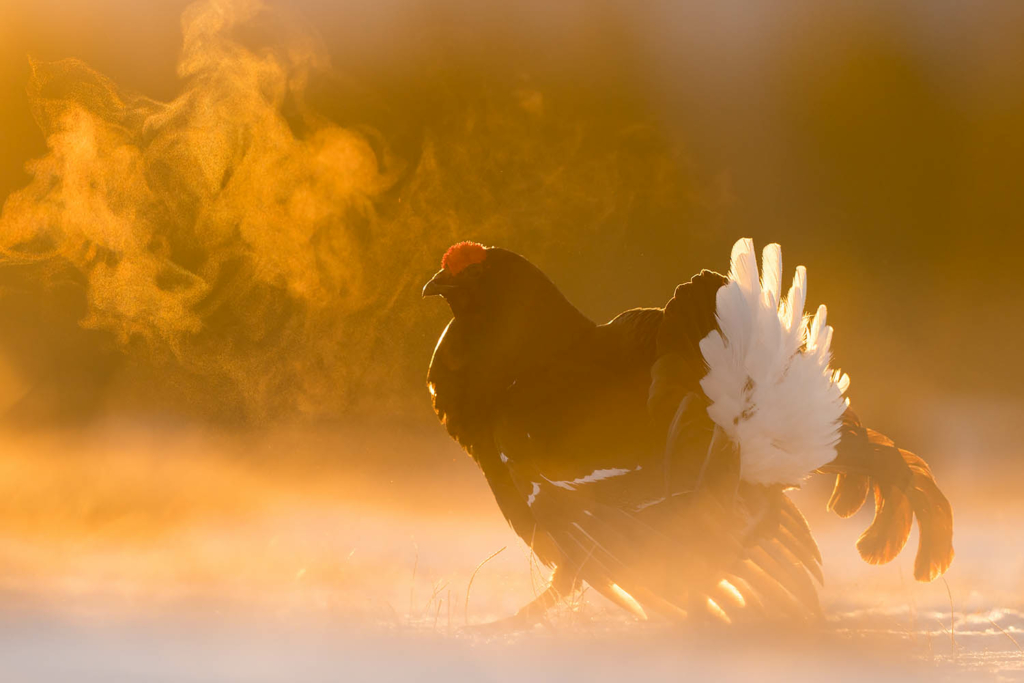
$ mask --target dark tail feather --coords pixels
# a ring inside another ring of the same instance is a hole
[[[904,547],[909,536],[913,519],[917,519],[920,540],[915,562],[915,579],[929,582],[946,571],[953,560],[951,506],[938,487],[927,464],[917,455],[896,447],[888,437],[864,427],[852,411],[848,410],[843,417],[842,435],[835,460],[819,471],[838,474],[828,507],[842,517],[849,517],[860,509],[866,500],[868,491],[874,489],[875,515],[873,522],[856,543],[863,560],[873,564],[881,564],[893,560]]]
[[[952,544],[953,526],[952,510],[950,504],[938,487],[925,461],[914,454],[903,450],[899,450],[907,464],[914,473],[911,487],[907,493],[918,520],[918,526],[921,539],[918,553],[915,560],[915,577],[921,580],[931,581],[944,573],[949,567],[953,559],[954,553]],[[919,510],[930,511],[930,514],[922,514]]]
[[[858,512],[865,502],[870,488],[870,477],[841,473],[837,475],[834,489],[828,504],[827,509],[834,512],[842,518],[847,518]]]
[[[856,544],[862,558],[870,564],[882,564],[890,562],[901,552],[907,541],[912,527],[914,512],[907,497],[897,488],[889,487],[883,492],[882,486],[874,485],[875,516],[871,524],[860,537]]]
[[[778,540],[803,563],[809,573],[817,580],[820,585],[824,583],[821,567],[822,557],[805,518],[796,506],[787,496],[783,496],[782,510],[780,516],[780,526],[777,535]]]

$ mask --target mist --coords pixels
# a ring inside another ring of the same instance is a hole
[[[684,214],[691,190],[680,160],[635,105],[604,113],[598,96],[549,98],[526,78],[500,78],[496,86],[468,75],[429,72],[414,94],[428,99],[417,104],[407,95],[387,107],[386,117],[404,116],[410,140],[378,128],[365,111],[339,113],[347,95],[318,35],[285,13],[254,2],[213,2],[191,5],[182,17],[183,43],[177,68],[182,90],[166,103],[123,88],[77,59],[32,63],[27,89],[32,113],[46,140],[47,153],[26,166],[32,182],[8,196],[2,216],[2,258],[11,289],[28,288],[88,332],[82,342],[111,357],[111,375],[128,363],[170,390],[152,409],[181,410],[198,398],[210,412],[197,418],[248,422],[299,416],[334,419],[350,410],[405,408],[429,352],[427,329],[442,313],[419,303],[415,296],[448,244],[466,237],[496,244],[543,244],[556,232],[564,245],[625,234],[631,213]],[[151,379],[134,377],[123,391]]]
[[[827,302],[836,366],[852,376],[851,400],[864,420],[926,457],[956,510],[957,558],[945,584],[912,585],[909,552],[884,568],[862,565],[853,544],[866,519],[836,520],[824,513],[828,483],[810,482],[796,494],[827,557],[822,601],[831,616],[809,672],[868,669],[905,675],[1019,673],[1023,604],[1019,417],[1024,406],[1024,291],[1017,282],[1024,221],[1024,11],[1014,2],[778,3],[482,3],[405,0],[334,5],[249,0],[42,2],[0,4],[0,514],[0,649],[30,673],[49,644],[84,668],[129,677],[166,657],[168,637],[206,666],[225,652],[260,651],[264,658],[224,657],[221,673],[253,681],[309,662],[311,679],[349,666],[367,675],[386,653],[409,653],[440,678],[504,672],[504,680],[550,666],[619,677],[629,668],[594,656],[607,650],[663,678],[717,669],[734,657],[730,638],[636,623],[594,594],[579,596],[552,616],[560,635],[537,631],[510,642],[540,654],[525,665],[498,641],[463,637],[461,628],[510,614],[536,593],[546,578],[505,523],[477,469],[437,424],[424,383],[430,353],[451,314],[443,302],[419,297],[449,244],[468,239],[512,249],[538,265],[584,313],[600,323],[633,306],[662,306],[701,267],[725,272],[735,239],[782,243],[786,273],[800,263],[809,269],[809,310]],[[770,638],[746,633],[745,651],[789,671],[807,631]],[[110,644],[132,633],[127,669],[112,665]],[[171,680],[201,673],[164,661]],[[469,597],[469,579],[481,560],[504,547],[479,573]]]

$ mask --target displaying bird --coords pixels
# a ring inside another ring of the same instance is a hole
[[[784,298],[780,246],[765,247],[760,275],[752,240],[742,238],[733,247],[728,276],[705,270],[677,288],[665,308],[635,308],[600,326],[578,311],[540,270],[514,252],[470,242],[457,243],[444,254],[441,270],[423,287],[423,297],[438,295],[446,299],[454,316],[436,344],[426,380],[437,417],[480,467],[509,525],[553,571],[549,588],[511,618],[515,623],[530,624],[582,582],[641,619],[654,612],[674,618],[714,617],[729,621],[785,615],[809,619],[821,614],[815,582],[822,583],[821,555],[805,519],[786,493],[814,472],[837,477],[828,508],[844,518],[856,513],[873,493],[876,516],[856,544],[861,556],[872,565],[889,562],[903,549],[916,517],[920,536],[913,574],[923,582],[939,577],[952,563],[952,510],[924,460],[861,424],[845,396],[850,378],[830,368],[832,328],[826,324],[826,306],[805,317],[806,270],[799,266]]]

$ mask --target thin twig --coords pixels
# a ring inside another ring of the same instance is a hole
[[[491,554],[480,563],[477,566],[472,573],[467,586],[467,591],[464,608],[464,624],[468,624],[468,608],[472,584],[478,571],[489,561],[505,550],[507,546],[503,546],[503,547]]]
[[[573,600],[570,605],[570,611],[572,623],[575,624],[579,624],[582,617],[582,611],[584,607],[584,598],[587,591],[589,590],[589,586],[583,586],[579,591],[573,590]]]
[[[414,543],[415,553],[414,566],[412,572],[412,584],[410,588],[409,609],[409,618],[412,617],[414,601],[414,595],[417,571],[418,567],[418,545]]]
[[[582,562],[578,564],[571,586],[571,590],[575,590],[576,586],[580,584],[579,576],[586,563],[592,558],[593,554],[597,547],[597,543],[594,543],[585,557]]]
[[[538,597],[538,593],[535,574],[536,564],[536,553],[534,549],[536,534],[536,524],[534,524],[529,545],[529,566],[530,570],[531,586],[534,598]]]
[[[437,623],[441,606],[443,599],[438,601],[436,611],[435,609],[435,614],[432,628],[432,632],[436,632]]]
[[[1011,641],[1016,647],[1020,652],[1024,653],[1024,649],[1013,636],[994,621],[993,619],[986,617],[988,621]]]
[[[957,648],[955,640],[954,627],[955,620],[953,600],[950,588],[944,576],[943,575],[942,579],[946,589],[949,600],[950,610],[950,634],[952,650],[954,655],[957,653]]]
[[[942,621],[937,617],[935,617],[936,624],[937,624],[941,632],[946,635],[949,635],[949,632]]]
[[[447,581],[442,584],[442,580],[440,579],[433,584],[431,596],[428,600],[423,609],[424,610],[428,609],[435,599],[449,584]]]

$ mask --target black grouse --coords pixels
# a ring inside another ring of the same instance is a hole
[[[726,621],[783,614],[804,618],[820,614],[815,581],[822,582],[821,557],[805,518],[785,493],[813,472],[837,476],[828,508],[844,518],[856,513],[873,493],[876,517],[856,544],[867,563],[888,563],[902,550],[916,516],[920,534],[914,574],[925,582],[942,574],[952,562],[952,511],[925,462],[862,424],[845,399],[849,378],[829,368],[831,334],[824,306],[805,317],[806,271],[800,266],[786,297],[782,296],[781,250],[774,244],[765,248],[760,274],[751,240],[735,243],[728,277],[706,270],[679,286],[665,308],[634,308],[599,326],[577,310],[539,269],[514,252],[470,242],[457,243],[445,253],[440,271],[423,287],[423,296],[441,295],[454,315],[437,343],[426,379],[435,411],[444,426],[480,466],[509,525],[553,571],[549,589],[515,615],[518,622],[531,622],[581,581],[640,618],[652,612],[675,617],[712,615]]]

